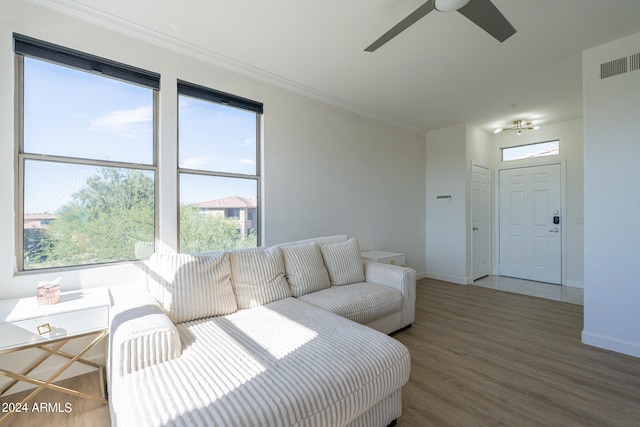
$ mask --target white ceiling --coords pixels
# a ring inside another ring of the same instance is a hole
[[[374,53],[365,52],[364,48],[422,4],[426,0],[323,0],[319,1],[283,0],[256,1],[242,0],[30,0],[37,3],[119,29],[135,36],[188,50],[249,75],[421,132],[461,123],[469,123],[487,131],[518,118],[538,119],[541,125],[580,118],[582,114],[581,54],[584,50],[640,31],[640,0],[492,0],[517,30],[516,34],[501,44],[459,13],[432,12]]]

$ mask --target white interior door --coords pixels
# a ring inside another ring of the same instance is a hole
[[[472,165],[473,192],[472,209],[472,214],[473,266],[473,281],[490,274],[491,235],[490,180],[489,169],[478,165]]]
[[[561,218],[561,168],[559,164],[500,170],[499,174],[499,275],[557,284],[561,284],[562,247]]]

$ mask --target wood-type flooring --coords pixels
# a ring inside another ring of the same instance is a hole
[[[412,327],[394,336],[411,350],[412,362],[411,380],[403,389],[403,416],[397,421],[400,426],[640,426],[640,359],[592,347],[582,344],[583,306],[472,286],[464,286],[425,279],[418,282],[416,321]]]

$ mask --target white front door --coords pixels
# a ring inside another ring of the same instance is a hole
[[[473,269],[473,281],[490,274],[491,237],[490,178],[489,170],[487,168],[473,164],[472,169],[473,189],[472,210]]]
[[[500,170],[499,175],[499,275],[557,284],[561,284],[562,247],[561,236],[562,219],[561,208],[561,168],[559,164]]]

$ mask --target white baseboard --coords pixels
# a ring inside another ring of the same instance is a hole
[[[571,280],[567,280],[564,285],[570,287],[580,288],[584,289],[584,282],[582,281]]]
[[[640,358],[640,343],[629,342],[606,336],[590,333],[583,330],[582,335],[582,343],[592,346]]]
[[[465,285],[471,283],[470,279],[465,277],[461,277],[453,276],[432,272],[425,272],[420,274],[425,276],[421,278],[428,278],[459,284]]]

